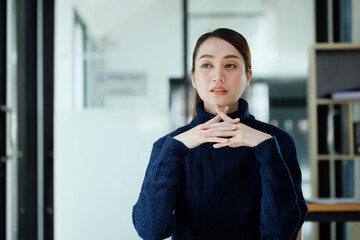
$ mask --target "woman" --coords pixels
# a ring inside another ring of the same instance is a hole
[[[247,42],[241,34],[229,29],[218,29],[200,36],[196,44],[193,55],[193,67],[191,71],[192,83],[197,93],[196,115],[190,123],[161,138],[154,143],[152,152],[139,198],[133,209],[133,223],[140,237],[147,239],[163,239],[170,236],[174,239],[270,239],[281,240],[295,239],[307,213],[307,207],[301,189],[301,175],[294,142],[291,136],[279,128],[256,120],[248,111],[248,104],[241,96],[250,82],[252,76],[250,51]]]

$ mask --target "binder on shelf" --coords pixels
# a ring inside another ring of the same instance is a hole
[[[360,153],[360,122],[355,122],[354,125],[354,141],[355,147],[354,145],[355,154],[359,155]]]
[[[342,91],[334,92],[331,94],[331,98],[335,100],[355,100],[360,99],[360,90],[355,90],[357,91]]]

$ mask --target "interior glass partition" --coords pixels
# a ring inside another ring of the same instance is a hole
[[[105,0],[93,1],[60,1],[55,1],[55,89],[54,164],[54,229],[56,240],[101,239],[138,239],[131,217],[132,207],[138,198],[153,142],[171,130],[169,104],[168,100],[169,92],[168,79],[182,77],[181,50],[181,1],[164,1],[152,0],[130,2]]]

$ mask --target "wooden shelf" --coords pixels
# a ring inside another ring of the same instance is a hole
[[[328,44],[330,43],[320,43],[312,46],[310,59],[310,80],[308,86],[308,114],[310,126],[309,137],[309,156],[311,160],[311,166],[313,186],[313,197],[319,197],[319,162],[337,160],[356,160],[360,159],[360,154],[355,153],[354,124],[358,119],[358,115],[353,116],[355,111],[357,115],[360,104],[360,99],[339,100],[330,98],[326,98],[330,93],[347,89],[356,89],[360,87],[359,77],[360,69],[357,63],[360,58],[360,44],[340,43]],[[319,151],[324,152],[324,149],[329,148],[328,139],[332,139],[333,146],[329,146],[335,149],[335,143],[334,139],[341,139],[342,153],[332,154],[319,154]],[[331,186],[332,181],[329,181],[329,189],[335,189]],[[335,132],[334,128],[338,129],[341,127],[342,131]],[[334,169],[329,167],[329,172],[334,173]],[[331,74],[333,69],[337,69],[336,73]],[[333,179],[333,174],[329,177]]]
[[[347,104],[360,103],[360,99],[344,100],[338,100],[327,98],[319,98],[321,99],[317,99],[316,102],[319,105],[323,105],[340,104],[342,105]]]
[[[326,222],[330,222],[334,221],[337,222],[360,221],[360,201],[352,199],[336,198],[337,199],[323,198],[318,199],[311,199],[307,200],[307,204],[309,212],[305,220],[307,221]]]
[[[308,203],[307,202],[309,212],[333,212],[342,211],[340,212],[349,211],[360,211],[360,203],[356,204],[330,204],[332,205],[326,204]]]
[[[348,155],[343,154],[345,155],[340,154],[334,155],[319,154],[317,157],[317,159],[322,160],[328,160],[332,159],[337,160],[354,160],[355,158],[359,158],[360,156],[358,155],[346,154]]]
[[[317,203],[307,202],[309,212],[335,212],[354,211],[360,211],[360,201],[357,203],[337,203],[329,204]]]
[[[318,50],[349,50],[354,49],[356,50],[360,48],[360,44],[338,43],[317,43],[317,44],[312,46],[313,51]]]
[[[352,170],[348,164],[335,164],[341,161],[352,160],[356,167],[359,162],[354,161],[360,159],[360,154],[356,153],[354,133],[354,123],[359,121],[360,99],[350,99],[342,100],[326,98],[332,93],[349,89],[358,89],[360,86],[359,78],[360,74],[360,69],[358,65],[360,58],[360,44],[352,44],[348,43],[338,44],[332,44],[325,43],[313,45],[310,54],[310,77],[308,85],[308,114],[310,130],[309,131],[309,157],[311,161],[312,187],[314,199],[307,199],[307,203],[309,211],[305,221],[326,222],[339,222],[360,221],[360,201],[347,200],[341,198],[327,199],[319,198],[320,192],[324,193],[320,196],[338,196],[336,189],[340,179],[337,175],[339,169],[348,171]],[[346,179],[345,183],[341,183],[343,187],[350,188],[355,181]],[[321,232],[327,232],[327,230],[321,227]],[[326,191],[320,191],[319,188],[324,188]],[[340,177],[347,173],[341,172]],[[332,225],[331,229],[335,229]]]

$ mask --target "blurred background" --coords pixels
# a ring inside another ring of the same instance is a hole
[[[198,37],[205,32],[221,27],[231,28],[241,33],[248,41],[252,54],[253,80],[244,97],[250,102],[250,112],[261,120],[276,125],[290,133],[295,140],[303,176],[303,191],[306,199],[313,198],[312,177],[308,143],[309,127],[307,100],[307,88],[310,72],[310,47],[319,42],[360,42],[360,0],[222,0],[141,0],[137,1],[109,0],[5,0],[0,4],[1,42],[0,58],[2,104],[10,107],[1,109],[11,115],[1,114],[4,156],[13,153],[2,164],[1,194],[2,212],[0,238],[8,240],[23,239],[89,240],[96,239],[139,239],[132,223],[132,207],[137,200],[148,162],[153,142],[164,135],[190,121],[194,93],[189,80],[192,52]],[[319,239],[316,224],[306,221],[302,231],[303,239]],[[337,239],[355,239],[355,226],[349,223]],[[354,179],[347,182],[354,188]],[[353,190],[348,197],[355,197]]]

